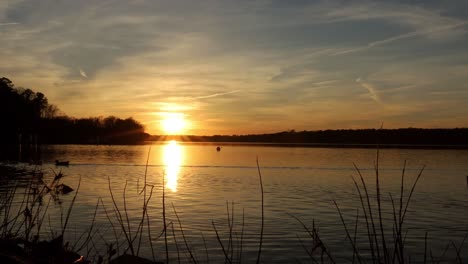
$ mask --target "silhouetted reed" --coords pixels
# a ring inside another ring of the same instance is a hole
[[[108,186],[113,206],[114,212],[118,225],[112,224],[112,219],[106,210],[106,216],[111,223],[115,238],[116,238],[116,243],[118,244],[118,237],[116,229],[116,226],[120,227],[121,231],[125,237],[127,247],[124,251],[124,255],[129,250],[132,256],[138,257],[139,255],[141,247],[145,224],[145,219],[147,228],[148,244],[150,245],[153,261],[156,262],[156,256],[154,250],[151,232],[150,218],[148,212],[148,206],[153,194],[154,186],[147,183],[147,178],[148,166],[150,150],[149,149],[145,168],[143,188],[139,192],[137,184],[137,192],[139,195],[143,195],[142,214],[135,231],[136,232],[132,232],[132,225],[129,217],[127,205],[127,187],[128,183],[126,180],[123,192],[123,214],[116,201],[111,185],[110,178],[108,176]],[[161,233],[156,239],[160,238],[164,232],[166,238],[167,227],[164,219],[164,227]],[[163,217],[165,220],[165,213],[163,210]],[[104,208],[104,204],[101,198],[101,203]],[[163,199],[163,209],[164,207],[164,197]],[[163,189],[163,198],[164,196],[164,186]],[[118,252],[119,245],[118,245],[117,250]],[[168,262],[168,257],[166,261]]]
[[[259,178],[261,191],[261,227],[259,243],[259,247],[258,252],[257,259],[256,263],[258,264],[260,262],[262,247],[263,240],[264,224],[264,194],[262,176],[258,160],[258,157],[256,161]]]
[[[77,260],[81,256],[70,250],[69,243],[64,243],[63,237],[67,229],[73,208],[79,189],[81,178],[79,181],[78,186],[65,214],[63,210],[61,196],[71,192],[72,188],[60,182],[61,177],[54,176],[52,181],[48,184],[43,178],[43,172],[35,168],[27,173],[30,177],[26,186],[21,187],[17,184],[5,192],[5,199],[1,199],[1,210],[0,214],[3,218],[2,224],[0,228],[1,232],[0,241],[3,245],[1,255],[3,256],[2,260],[11,261],[15,259],[22,262],[32,260],[36,263],[46,263],[49,261],[60,263]],[[40,241],[41,232],[51,201],[60,206],[60,233],[56,235],[53,231],[51,241]],[[48,199],[47,203],[44,203],[44,199]]]

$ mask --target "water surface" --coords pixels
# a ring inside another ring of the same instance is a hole
[[[261,213],[261,196],[257,158],[263,181],[265,204],[265,226],[262,259],[265,263],[308,262],[308,257],[301,243],[310,246],[310,242],[304,229],[294,217],[298,218],[311,228],[313,220],[319,228],[322,239],[337,259],[346,262],[351,260],[352,252],[334,203],[336,201],[344,215],[349,228],[353,229],[358,207],[361,220],[358,235],[358,242],[365,246],[366,240],[362,209],[352,179],[358,176],[353,164],[360,169],[368,185],[373,202],[375,197],[375,174],[376,150],[353,148],[320,148],[226,145],[218,152],[215,145],[205,144],[185,144],[170,142],[149,145],[133,146],[56,145],[42,147],[42,157],[44,161],[42,169],[50,177],[60,169],[65,176],[61,182],[76,187],[81,178],[79,194],[73,210],[68,238],[73,240],[76,234],[88,227],[93,216],[98,198],[102,198],[107,210],[112,210],[112,202],[110,198],[109,181],[119,207],[123,211],[123,190],[126,185],[126,205],[131,224],[131,233],[136,231],[142,215],[143,196],[141,192],[145,178],[148,184],[154,187],[149,206],[152,235],[157,256],[164,259],[163,238],[157,238],[163,228],[162,215],[162,184],[164,179],[166,200],[167,222],[173,223],[179,250],[185,249],[179,225],[173,207],[177,210],[187,241],[198,259],[205,261],[207,248],[211,262],[223,261],[223,253],[213,228],[213,222],[219,232],[224,248],[230,244],[228,218],[234,221],[232,242],[238,250],[242,238],[242,261],[254,262],[258,248]],[[402,166],[407,161],[404,191],[408,192],[422,167],[426,165],[407,214],[408,248],[414,262],[422,261],[424,234],[428,232],[429,244],[435,256],[442,254],[444,247],[451,242],[460,243],[468,230],[468,191],[466,179],[468,172],[468,150],[385,149],[380,151],[379,163],[385,225],[391,237],[392,223],[390,193],[399,200]],[[109,221],[100,206],[96,221],[103,238],[96,241],[111,241],[115,240]],[[146,238],[141,246],[140,255],[151,258],[151,252]],[[177,250],[171,233],[169,239],[172,260],[177,258]],[[55,159],[70,160],[71,165],[67,167],[55,167]],[[60,226],[58,217],[51,217],[51,227]],[[59,212],[60,205],[52,205],[51,212]],[[188,260],[188,254],[181,254],[181,258]],[[70,194],[65,200],[71,200]]]

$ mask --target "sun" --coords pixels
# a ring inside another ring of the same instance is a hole
[[[184,118],[183,114],[173,113],[174,114],[169,114],[165,116],[163,120],[161,120],[161,126],[165,133],[173,135],[182,133],[186,127],[187,124]]]

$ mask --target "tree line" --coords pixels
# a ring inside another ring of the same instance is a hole
[[[298,131],[292,130],[275,133],[265,134],[234,135],[188,136],[178,137],[177,139],[182,141],[197,142],[232,142],[255,143],[267,143],[300,144],[336,146],[344,147],[356,145],[374,147],[377,145],[385,146],[408,147],[439,147],[462,148],[468,148],[468,128],[438,129],[406,128],[398,129],[351,129],[329,130],[307,131]],[[152,136],[151,140],[163,138],[160,136]]]
[[[144,141],[149,135],[144,132],[144,126],[140,123],[132,118],[122,119],[114,116],[104,117],[76,118],[70,117],[62,113],[57,106],[49,103],[47,98],[43,93],[15,86],[12,81],[7,78],[3,77],[0,80],[0,119],[3,124],[0,130],[0,145],[28,144],[134,144]]]

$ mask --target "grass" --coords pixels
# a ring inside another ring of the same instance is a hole
[[[64,263],[66,257],[76,260],[81,258],[94,263],[109,263],[119,258],[139,264],[141,247],[147,244],[151,250],[152,262],[179,263],[185,262],[196,263],[208,263],[213,260],[213,254],[207,246],[205,237],[202,233],[200,239],[204,245],[203,258],[197,255],[198,250],[193,247],[186,235],[186,230],[174,204],[170,204],[176,221],[168,221],[166,208],[165,175],[162,175],[162,186],[156,187],[147,182],[148,167],[146,165],[142,189],[137,185],[136,193],[142,197],[141,214],[137,220],[133,220],[129,217],[127,181],[123,188],[121,204],[119,203],[109,177],[108,188],[111,205],[106,205],[102,198],[97,200],[90,226],[75,238],[73,245],[64,241],[65,234],[70,231],[70,224],[73,208],[79,192],[80,181],[66,210],[61,209],[61,229],[57,234],[50,225],[50,216],[47,211],[53,203],[61,206],[64,193],[60,193],[61,181],[64,175],[59,171],[50,183],[43,179],[43,172],[39,169],[27,173],[30,177],[27,186],[14,186],[6,190],[0,202],[0,241],[16,248],[19,244],[24,245],[24,250],[14,251],[0,250],[0,257],[15,257],[19,255],[25,259],[37,258],[40,250],[58,255],[53,258],[54,263]],[[340,208],[338,201],[333,201],[343,228],[343,234],[352,250],[349,257],[350,263],[463,263],[463,247],[467,236],[458,244],[452,241],[448,243],[442,255],[436,256],[428,247],[429,235],[425,234],[422,259],[416,259],[407,251],[407,242],[408,230],[405,225],[410,205],[418,183],[424,172],[424,167],[421,168],[410,188],[406,189],[406,161],[402,169],[399,193],[384,196],[381,186],[381,170],[379,166],[379,155],[378,151],[373,172],[375,183],[368,182],[358,167],[354,165],[356,175],[352,179],[360,206],[356,211],[353,222],[349,223],[344,219],[349,219]],[[246,263],[244,247],[245,217],[242,210],[241,225],[236,226],[234,202],[226,202],[227,230],[221,233],[220,224],[212,220],[212,230],[226,263]],[[338,263],[332,251],[322,237],[315,222],[309,227],[303,220],[289,213],[290,218],[295,219],[303,228],[297,232],[305,232],[307,239],[297,236],[298,244],[312,263]],[[264,207],[264,189],[261,169],[257,159],[260,201],[259,209],[261,222],[258,228],[258,245],[255,262],[262,263],[265,218]],[[157,188],[161,188],[162,229],[156,229],[149,214],[149,206]],[[41,240],[42,229],[47,220],[52,233],[51,240]],[[385,201],[390,202],[392,217],[391,221],[383,217]],[[110,227],[106,228],[96,224],[96,217],[104,214]],[[164,252],[156,252],[153,242],[163,240]],[[358,242],[357,235],[364,232],[367,242]],[[104,238],[107,233],[112,233],[115,240],[109,241]],[[170,258],[170,247],[175,247],[176,257]],[[105,246],[95,242],[100,240]],[[373,184],[375,192],[371,191]]]

